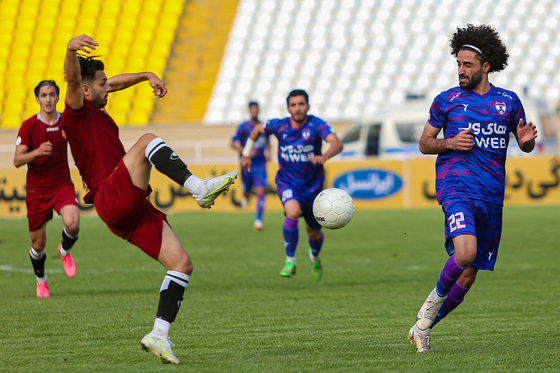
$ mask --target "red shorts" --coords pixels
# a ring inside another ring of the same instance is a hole
[[[94,204],[97,212],[100,217],[114,234],[128,241],[141,249],[151,257],[157,260],[161,249],[163,222],[167,222],[165,214],[154,207],[146,198],[152,191],[151,186],[146,190],[139,188],[133,184],[127,168],[122,159],[111,175],[101,183],[94,197]]]
[[[72,205],[79,206],[79,205],[73,184],[70,182],[66,182],[55,190],[41,193],[42,192],[37,192],[27,191],[26,199],[28,223],[30,232],[36,231],[42,227],[42,225],[53,218],[53,208],[58,214],[65,205]]]

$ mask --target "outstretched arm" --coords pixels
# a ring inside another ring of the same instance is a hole
[[[78,109],[83,106],[84,99],[84,95],[81,76],[81,71],[77,53],[79,50],[89,54],[91,50],[95,50],[98,45],[90,36],[83,34],[70,40],[68,44],[64,64],[64,72],[67,83],[66,101],[71,108]]]
[[[125,89],[144,81],[148,81],[153,90],[154,95],[161,98],[167,93],[167,89],[164,82],[156,75],[151,72],[143,72],[139,73],[126,73],[120,74],[113,76],[108,79],[108,83],[111,88],[111,92],[113,92]]]

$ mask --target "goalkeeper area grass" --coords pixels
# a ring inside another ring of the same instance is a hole
[[[66,278],[56,249],[61,239],[62,219],[56,219],[47,225],[47,271],[51,298],[37,298],[35,280],[28,254],[30,243],[26,220],[0,220],[0,363],[2,372],[278,372],[409,372],[434,371],[459,372],[556,372],[560,370],[560,310],[558,268],[560,262],[558,206],[505,207],[502,239],[495,272],[481,271],[464,303],[433,329],[431,354],[418,354],[406,338],[418,310],[436,282],[447,257],[444,247],[444,218],[440,209],[356,211],[351,224],[340,230],[324,230],[325,240],[321,256],[324,267],[324,279],[316,284],[311,276],[304,222],[300,219],[297,274],[289,279],[278,275],[285,259],[282,235],[283,213],[265,211],[263,232],[252,231],[254,212],[222,213],[207,211],[170,215],[168,220],[193,261],[194,269],[180,312],[169,334],[182,365],[169,367],[140,347],[140,339],[152,329],[165,269],[134,246],[113,235],[98,218],[82,218],[80,237],[72,251],[78,270],[74,279]]]

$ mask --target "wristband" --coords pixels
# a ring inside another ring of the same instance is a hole
[[[255,141],[250,138],[248,138],[244,148],[241,154],[244,156],[249,157],[250,157],[251,152],[254,145]]]

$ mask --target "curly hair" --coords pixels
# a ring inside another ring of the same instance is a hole
[[[96,72],[99,70],[104,71],[104,63],[100,60],[94,59],[99,56],[85,56],[78,54],[78,58],[80,65],[82,81],[86,83],[90,83],[94,81]]]
[[[481,62],[487,61],[490,65],[489,73],[501,71],[507,66],[509,56],[505,45],[500,38],[496,30],[488,25],[475,26],[468,23],[466,28],[457,28],[457,30],[453,35],[449,42],[451,49],[451,54],[456,57],[460,50],[471,50],[476,51],[478,57]],[[474,46],[475,48],[469,47]]]

